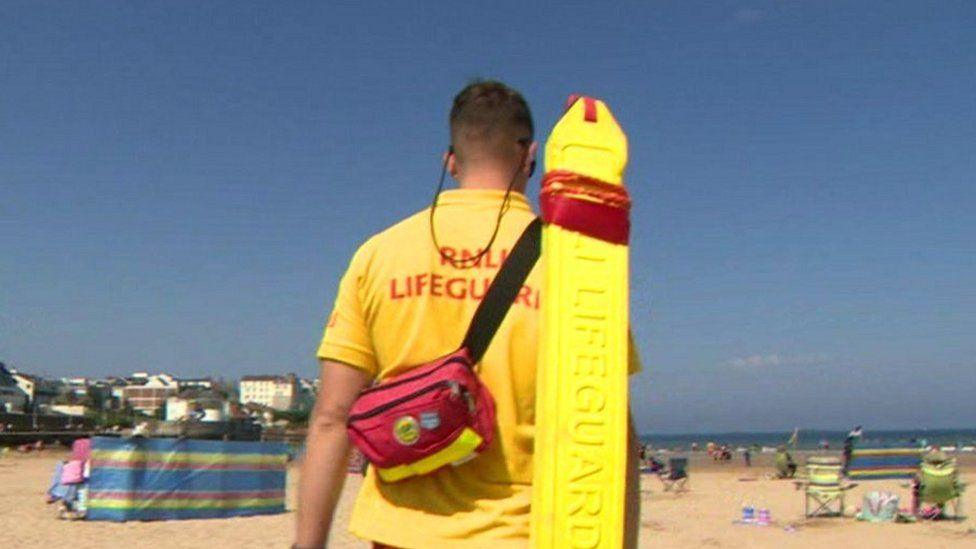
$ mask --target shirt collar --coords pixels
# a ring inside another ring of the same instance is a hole
[[[498,205],[503,199],[505,195],[505,191],[488,189],[451,189],[442,192],[438,199],[438,206],[445,205],[467,205],[490,204]],[[531,211],[531,207],[525,195],[516,191],[512,191],[509,198],[510,202],[510,207]]]

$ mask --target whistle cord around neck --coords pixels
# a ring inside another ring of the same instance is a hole
[[[508,186],[498,213],[494,229],[490,238],[485,246],[474,256],[457,259],[451,254],[445,252],[438,242],[435,227],[434,217],[439,197],[442,191],[447,171],[448,157],[445,157],[439,181],[430,210],[429,221],[430,232],[433,243],[441,258],[456,268],[463,269],[474,266],[488,253],[498,234],[503,215],[507,211],[510,201],[510,196],[521,169],[521,163],[516,170]]]

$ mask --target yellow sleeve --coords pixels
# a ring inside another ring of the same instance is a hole
[[[633,375],[642,372],[642,364],[640,360],[639,352],[634,341],[632,331],[628,330],[628,374]]]
[[[375,378],[378,373],[378,367],[372,343],[369,335],[368,322],[365,314],[361,296],[361,286],[366,275],[367,259],[365,249],[361,248],[354,256],[346,272],[340,282],[334,306],[327,322],[317,354],[318,358],[341,362],[361,370]]]

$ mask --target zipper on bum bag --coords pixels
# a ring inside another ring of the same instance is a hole
[[[378,391],[387,389],[420,379],[425,376],[429,375],[445,366],[458,363],[467,365],[467,360],[459,357],[455,357],[446,361],[435,368],[425,372],[388,383],[381,383],[369,388],[364,389],[360,392],[360,396]]]
[[[450,387],[459,393],[466,392],[457,381],[451,380],[441,380],[411,393],[390,401],[368,411],[349,416],[347,423],[351,425],[353,422],[373,417],[411,400],[428,393],[443,387]],[[390,386],[383,386],[385,388]]]

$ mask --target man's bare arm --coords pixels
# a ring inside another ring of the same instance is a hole
[[[301,469],[297,518],[296,545],[300,547],[325,547],[332,522],[334,511],[342,489],[347,472],[350,444],[346,431],[346,423],[349,411],[359,392],[369,384],[371,378],[363,371],[335,361],[323,360],[321,364],[321,378],[320,391],[309,423],[305,455]]]

